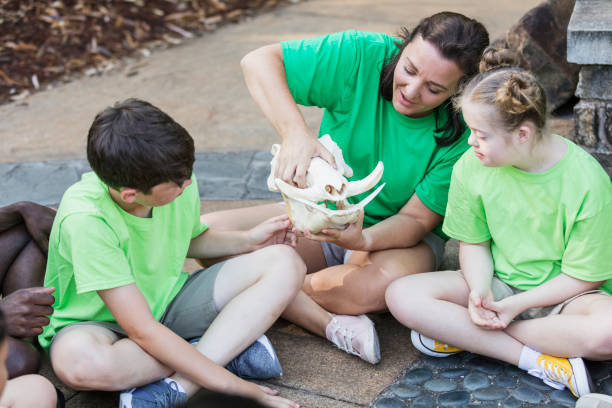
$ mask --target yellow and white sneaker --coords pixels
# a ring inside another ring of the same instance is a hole
[[[435,357],[445,357],[459,353],[463,350],[438,341],[425,336],[414,330],[411,330],[411,340],[413,345],[421,352],[427,355]]]
[[[557,389],[562,389],[567,387],[576,398],[578,398],[589,393],[592,388],[591,379],[582,358],[561,358],[552,356],[545,354],[540,354],[537,359],[538,368],[528,370],[529,374],[540,378],[548,385]]]

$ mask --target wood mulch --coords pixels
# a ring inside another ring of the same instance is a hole
[[[201,35],[226,22],[236,21],[257,11],[275,6],[289,0],[56,0],[0,0],[0,104],[21,99],[32,92],[50,86],[59,79],[68,80],[74,73],[96,74],[112,69],[120,58],[129,55],[149,56],[151,49],[179,44],[186,39]]]

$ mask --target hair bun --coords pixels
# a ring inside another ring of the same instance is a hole
[[[479,71],[482,73],[500,68],[513,67],[518,67],[520,63],[520,59],[518,54],[516,51],[506,48],[490,46],[484,50],[479,66]]]
[[[497,90],[495,100],[505,112],[515,115],[521,114],[532,108],[538,111],[534,103],[540,96],[541,90],[535,81],[534,77],[526,71],[518,71],[512,73],[502,86]]]

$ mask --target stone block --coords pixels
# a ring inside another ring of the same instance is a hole
[[[579,74],[579,80],[576,91],[576,96],[586,99],[595,99],[612,100],[612,66],[591,65],[582,67]]]
[[[573,63],[587,64],[612,65],[612,19],[609,18],[612,14],[612,2],[609,0],[577,0],[568,26],[567,35],[567,60]]]
[[[528,11],[507,33],[505,42],[508,47],[519,52],[523,60],[523,65],[533,71],[545,90],[550,111],[554,110],[569,100],[573,95],[578,79],[579,66],[567,62],[566,54],[567,23],[571,15],[575,0],[549,0]]]
[[[574,107],[575,129],[575,135],[574,140],[580,145],[593,148],[597,146],[598,142],[597,107],[598,109],[597,102],[587,101],[581,101]]]

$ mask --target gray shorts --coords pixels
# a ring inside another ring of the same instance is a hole
[[[609,295],[608,293],[602,290],[589,290],[591,291],[586,291],[572,297],[559,304],[550,306],[527,309],[515,318],[517,320],[525,320],[544,317],[546,316],[560,314],[565,306],[577,298],[589,294],[600,294]],[[498,301],[505,298],[525,291],[513,287],[500,280],[497,276],[494,276],[492,280],[491,289],[495,300]]]
[[[225,262],[220,262],[208,268],[199,270],[190,275],[177,295],[168,306],[159,322],[183,338],[189,340],[197,337],[201,337],[216,317],[218,313],[215,306],[214,297],[214,286],[218,273]],[[53,341],[63,332],[69,331],[77,326],[93,325],[111,330],[122,338],[127,337],[125,331],[117,324],[112,322],[90,321],[84,321],[71,324],[61,329],[55,336]]]
[[[349,250],[332,243],[322,242],[322,248],[328,267],[345,264],[353,252],[353,250]],[[441,262],[444,254],[445,245],[445,241],[435,233],[431,232],[422,239],[433,251],[435,258],[435,271],[439,268]]]

